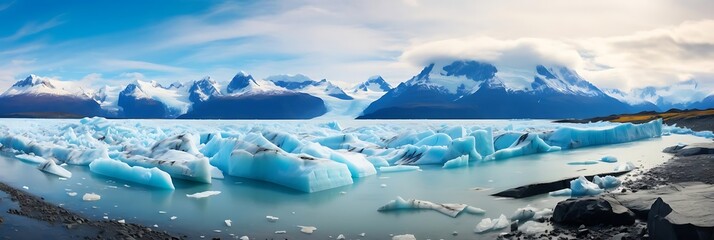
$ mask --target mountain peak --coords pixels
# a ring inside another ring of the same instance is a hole
[[[252,76],[242,71],[239,71],[233,78],[228,85],[226,89],[228,93],[232,93],[237,92],[247,87],[252,86],[259,86],[259,85]]]
[[[21,80],[12,85],[14,87],[31,87],[41,85],[50,88],[55,88],[55,86],[54,86],[49,78],[40,77],[36,75],[32,74],[31,73],[28,77],[23,80]]]
[[[391,85],[384,80],[381,76],[377,75],[371,77],[366,81],[362,83],[361,83],[355,87],[354,92],[365,91],[382,92],[386,92],[392,89]]]
[[[189,90],[189,100],[192,102],[200,102],[208,100],[211,97],[220,95],[219,87],[217,86],[217,82],[213,80],[209,75],[200,80],[194,81]]]

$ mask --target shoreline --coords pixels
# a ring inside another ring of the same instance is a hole
[[[679,188],[683,185],[694,183],[712,186],[714,179],[711,175],[714,171],[714,154],[707,153],[682,156],[675,151],[672,157],[665,162],[646,171],[641,171],[629,176],[622,183],[620,191],[601,194],[593,198],[615,197],[620,202],[619,196],[625,198],[635,195],[639,192],[655,191],[673,187]],[[648,227],[648,213],[643,216],[632,207],[631,211],[635,212],[636,218],[634,224],[618,226],[607,223],[589,226],[581,225],[553,223],[552,218],[543,221],[552,226],[553,230],[533,235],[527,235],[519,230],[500,235],[497,239],[539,239],[548,238],[571,239],[662,239],[661,236],[649,236],[651,231]],[[627,204],[643,205],[645,201],[641,199],[633,201]],[[698,147],[714,149],[714,143]],[[569,198],[570,199],[583,199],[589,197]],[[669,148],[662,151],[667,152]]]
[[[9,209],[5,212],[0,213],[0,234],[6,238],[25,238],[33,233],[17,231],[24,225],[30,225],[42,227],[44,232],[39,236],[52,236],[56,239],[78,238],[83,239],[185,239],[187,236],[179,236],[163,231],[155,230],[149,227],[133,223],[122,223],[115,221],[105,220],[97,221],[88,219],[78,214],[49,203],[42,198],[0,182],[0,195],[7,195],[0,198],[0,209]],[[19,223],[9,221],[11,220],[20,221]]]

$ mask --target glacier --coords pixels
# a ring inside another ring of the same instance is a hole
[[[107,177],[158,188],[174,189],[172,179],[188,180],[201,184],[209,184],[225,175],[269,182],[303,192],[316,192],[353,184],[356,179],[394,171],[419,169],[419,165],[435,165],[447,168],[478,166],[477,162],[500,161],[516,157],[607,144],[613,144],[663,136],[661,119],[642,124],[597,123],[581,124],[565,124],[542,121],[514,121],[498,124],[386,124],[374,122],[359,123],[331,121],[265,122],[239,121],[157,121],[111,120],[98,117],[77,120],[43,121],[27,124],[17,121],[0,122],[0,149],[13,154],[18,159],[36,165],[46,163],[49,158],[56,164],[88,166],[90,171]],[[61,167],[48,164],[47,168],[56,173],[64,174]]]

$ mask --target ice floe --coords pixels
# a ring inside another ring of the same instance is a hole
[[[204,192],[200,192],[192,194],[186,194],[186,197],[193,198],[204,198],[220,194],[222,192],[220,191],[202,191]]]
[[[441,204],[428,201],[413,199],[406,200],[400,197],[395,198],[397,199],[391,201],[378,209],[378,211],[384,212],[385,211],[390,211],[404,209],[427,209],[434,210],[451,217],[456,217],[460,213],[468,208],[469,206],[465,204],[461,204],[445,203]],[[471,208],[467,211],[471,213],[479,214],[485,212],[481,209],[475,208]]]

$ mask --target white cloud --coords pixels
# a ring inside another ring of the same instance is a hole
[[[105,59],[100,61],[100,65],[101,64],[104,70],[148,70],[152,71],[173,72],[181,72],[187,69],[177,67],[160,64],[142,61],[127,60],[119,59]]]
[[[34,22],[28,23],[23,26],[12,35],[0,39],[0,40],[7,41],[12,41],[20,39],[24,37],[38,33],[55,27],[61,25],[65,21],[61,20],[61,16],[58,16],[44,22],[38,22],[40,23]]]

